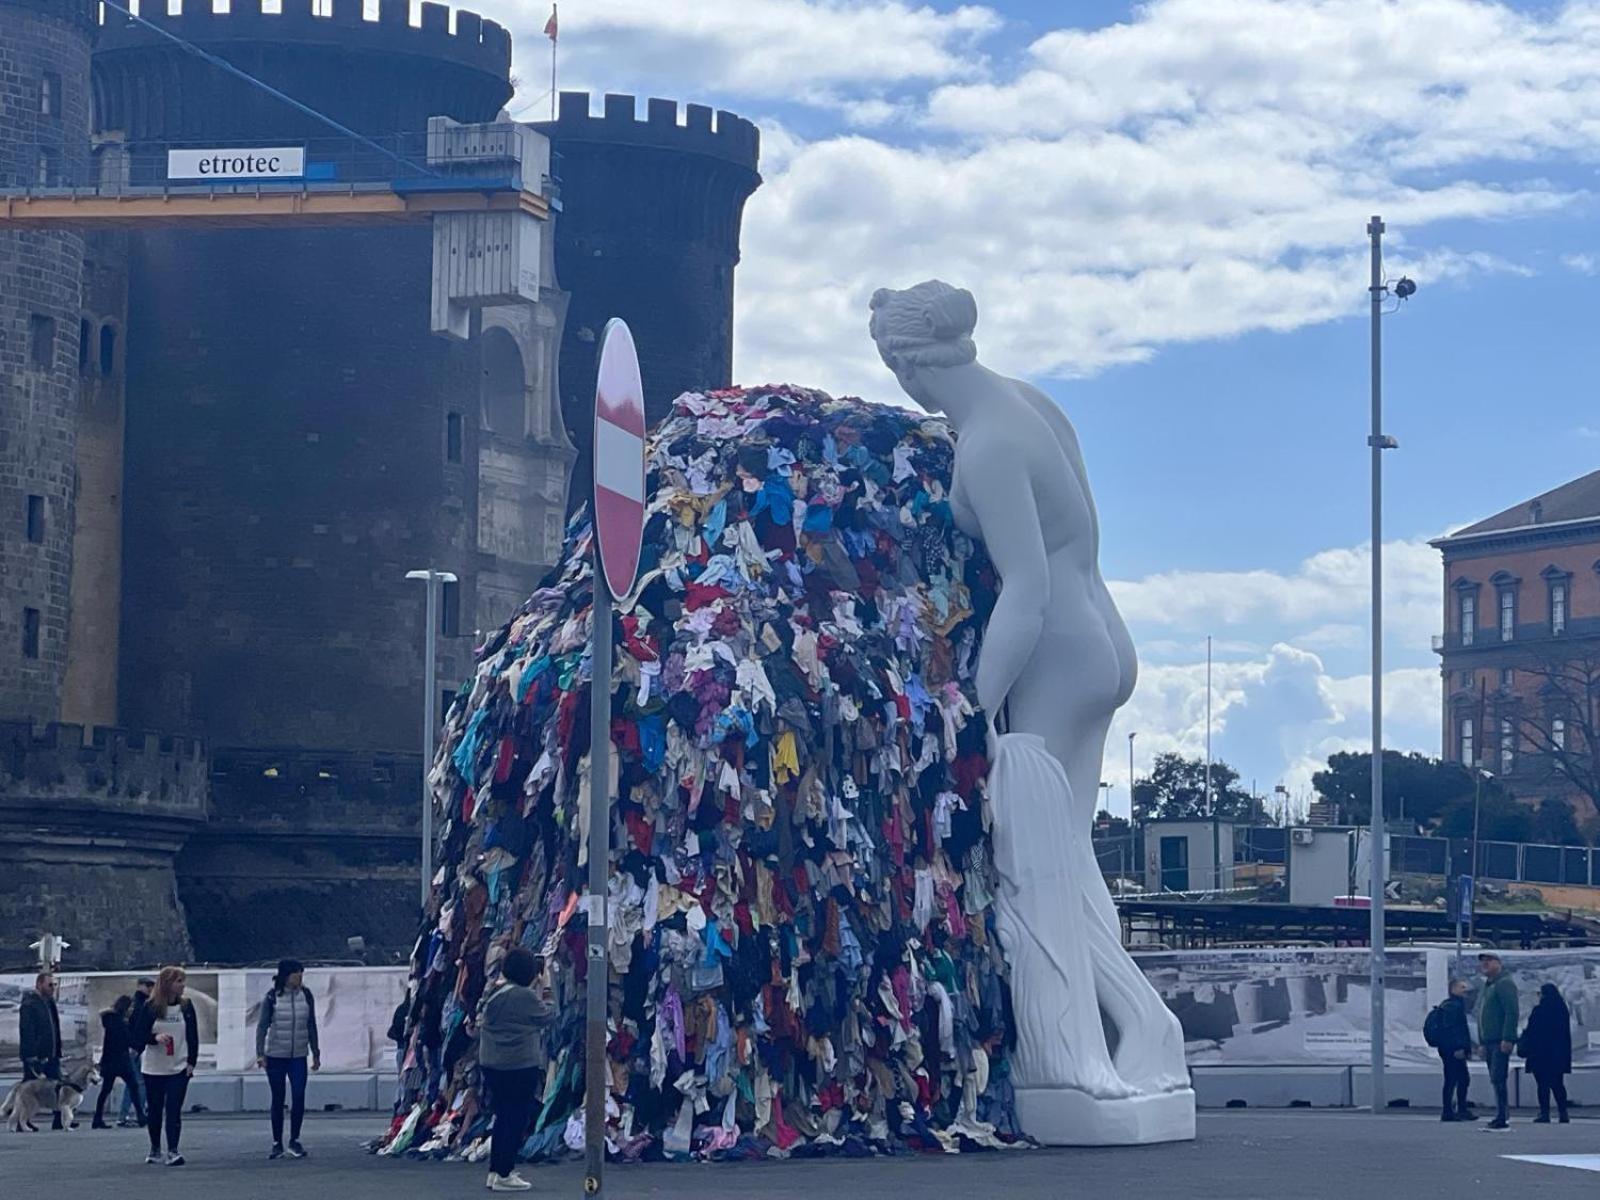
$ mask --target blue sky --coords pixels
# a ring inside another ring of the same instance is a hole
[[[1438,557],[1425,540],[1593,469],[1600,454],[1593,320],[1600,289],[1595,170],[1600,161],[1600,0],[1235,0],[907,2],[903,0],[568,0],[562,6],[563,86],[702,100],[756,119],[764,129],[764,185],[749,204],[739,280],[737,375],[895,399],[864,332],[870,289],[939,275],[976,292],[984,360],[1044,385],[1079,427],[1103,519],[1103,565],[1141,646],[1142,686],[1114,728],[1106,772],[1117,810],[1126,808],[1126,731],[1138,730],[1140,763],[1162,748],[1196,752],[1204,740],[1203,639],[1217,639],[1215,749],[1266,790],[1282,780],[1302,794],[1316,763],[1333,750],[1366,746],[1367,401],[1366,216],[1380,211],[1389,222],[1389,273],[1415,276],[1419,294],[1385,323],[1387,428],[1402,444],[1386,461],[1390,579],[1387,743],[1438,752],[1438,685],[1428,639],[1440,622]],[[518,111],[542,110],[548,59],[543,3],[491,0],[480,6],[517,34]]]

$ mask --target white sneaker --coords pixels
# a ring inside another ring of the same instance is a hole
[[[161,1165],[164,1161],[163,1157],[158,1152],[152,1152],[147,1154],[145,1161],[146,1165]]]
[[[169,1167],[180,1167],[185,1165],[186,1161],[181,1153],[175,1152],[169,1152],[166,1157],[165,1161],[165,1165]]]
[[[514,1171],[506,1176],[490,1175],[487,1188],[492,1191],[520,1191],[531,1190],[533,1185]]]

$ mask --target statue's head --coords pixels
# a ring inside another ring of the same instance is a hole
[[[879,289],[871,298],[870,332],[886,365],[893,371],[907,395],[924,408],[934,412],[938,406],[928,397],[926,383],[931,373],[971,363],[976,359],[976,348],[972,336],[977,320],[976,301],[970,292],[933,279],[905,290]]]

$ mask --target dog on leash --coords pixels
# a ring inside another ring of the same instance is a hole
[[[63,1129],[70,1129],[75,1122],[77,1111],[89,1089],[100,1084],[101,1076],[93,1063],[72,1070],[60,1081],[42,1078],[23,1081],[15,1086],[0,1108],[0,1118],[5,1118],[12,1132],[39,1132],[33,1122],[41,1114],[60,1113]]]

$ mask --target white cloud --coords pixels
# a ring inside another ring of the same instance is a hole
[[[1600,4],[1587,0],[1541,17],[1479,0],[1153,0],[1121,26],[1047,33],[1033,44],[1021,69],[949,80],[927,95],[921,132],[905,128],[905,96],[892,107],[896,144],[857,136],[829,137],[802,146],[753,199],[747,216],[738,351],[742,376],[792,379],[893,399],[895,391],[864,336],[866,302],[873,288],[938,276],[974,289],[981,303],[980,346],[989,365],[1018,374],[1069,377],[1146,359],[1163,344],[1303,327],[1358,310],[1365,299],[1364,223],[1377,210],[1390,223],[1390,273],[1407,272],[1430,286],[1527,268],[1468,248],[1423,247],[1431,224],[1502,220],[1546,212],[1570,203],[1574,195],[1526,167],[1498,182],[1493,164],[1510,158],[1525,164],[1600,157]]]
[[[970,4],[948,11],[892,0],[608,0],[602,4],[568,5],[561,15],[561,88],[596,92],[634,90],[672,96],[684,91],[797,101],[832,108],[860,93],[875,94],[892,85],[971,78],[984,68],[979,42],[1002,24],[993,9]],[[471,6],[505,25],[514,35],[516,71],[523,83],[513,107],[534,104],[548,92],[549,44],[542,32],[549,10],[522,0],[481,0]]]
[[[1590,276],[1600,273],[1600,256],[1588,253],[1570,253],[1562,256],[1560,260],[1563,265],[1576,273]]]

